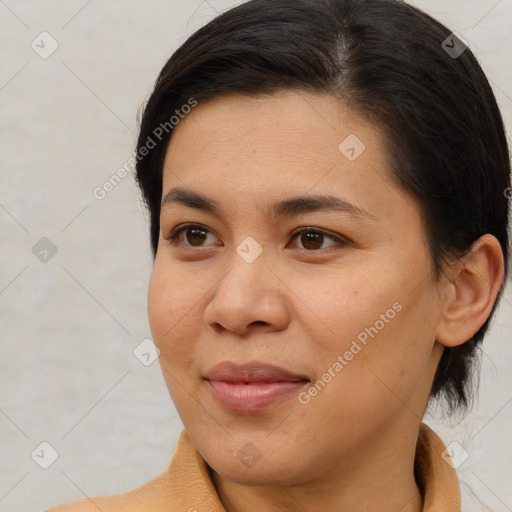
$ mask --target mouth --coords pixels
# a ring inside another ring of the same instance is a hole
[[[276,366],[258,362],[252,362],[240,365],[230,362],[224,362],[214,367],[205,377],[211,391],[216,400],[225,408],[232,411],[245,412],[257,412],[267,408],[276,403],[295,395],[300,388],[311,382],[307,377]]]

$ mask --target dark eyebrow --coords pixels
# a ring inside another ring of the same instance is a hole
[[[304,214],[318,211],[333,210],[340,211],[360,217],[367,217],[376,221],[376,218],[368,212],[341,198],[331,195],[308,195],[306,196],[298,196],[279,201],[271,205],[267,212],[269,217],[283,217]],[[161,208],[174,203],[178,203],[190,208],[206,211],[220,217],[224,215],[222,208],[216,201],[200,193],[178,187],[170,190],[164,197],[161,204]]]

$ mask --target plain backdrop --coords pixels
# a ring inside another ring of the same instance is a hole
[[[195,30],[235,2],[216,0],[109,0],[45,0],[0,0],[0,161],[1,173],[0,222],[2,233],[0,288],[1,314],[0,377],[0,511],[31,512],[87,496],[109,495],[133,489],[166,470],[183,426],[168,395],[157,361],[146,367],[133,353],[142,340],[151,337],[147,319],[146,292],[152,265],[146,215],[131,173],[100,201],[92,195],[132,154],[137,134],[137,112],[149,94],[157,74],[171,53]],[[512,511],[512,453],[510,433],[512,414],[512,294],[508,289],[484,346],[479,397],[469,414],[443,419],[440,409],[431,411],[424,420],[439,433],[447,445],[455,441],[468,452],[468,458],[458,469],[467,510],[484,510],[479,499],[495,512]],[[420,0],[413,2],[463,36],[478,57],[493,86],[509,129],[512,124],[512,0]]]

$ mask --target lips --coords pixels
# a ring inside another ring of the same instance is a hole
[[[206,374],[205,378],[208,382],[213,395],[221,405],[230,410],[241,412],[258,412],[281,400],[294,394],[310,381],[306,376],[276,366],[258,362],[251,362],[241,365],[230,362],[225,362],[216,366]]]
[[[223,362],[216,366],[206,374],[205,379],[212,381],[218,380],[229,382],[245,382],[249,383],[254,382],[265,382],[269,383],[276,382],[296,382],[309,379],[304,375],[292,373],[292,372],[276,366],[257,362],[251,362],[240,365],[230,362]]]

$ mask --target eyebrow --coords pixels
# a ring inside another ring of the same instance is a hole
[[[344,212],[359,217],[365,217],[376,220],[376,217],[365,210],[339,197],[331,195],[307,195],[305,196],[297,196],[276,202],[269,206],[267,213],[269,217],[284,217],[310,213],[317,211],[327,211],[332,210]],[[187,207],[205,211],[220,217],[224,217],[224,212],[219,203],[203,194],[180,187],[177,187],[170,190],[164,197],[161,204],[162,208],[171,204],[177,203]]]

